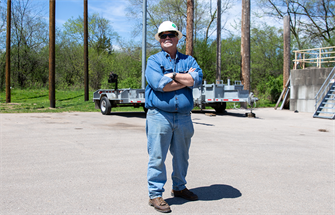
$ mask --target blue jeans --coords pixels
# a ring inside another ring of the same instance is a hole
[[[148,169],[147,175],[148,183],[149,197],[152,199],[158,197],[162,197],[162,193],[164,192],[164,186],[167,180],[165,163],[166,156],[169,149],[173,157],[172,162],[173,170],[172,177],[173,185],[172,189],[177,191],[185,189],[186,180],[185,179],[188,167],[189,151],[191,141],[194,131],[190,113],[172,113],[161,111],[157,109],[149,109],[147,113],[146,124],[146,132],[148,141],[147,144],[147,148],[149,156]]]

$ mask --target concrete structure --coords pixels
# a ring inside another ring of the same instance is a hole
[[[297,110],[300,112],[306,112],[315,113],[315,100],[314,98],[317,93],[329,74],[333,68],[321,68],[311,67],[313,68],[299,69],[295,70],[291,70],[290,96],[290,110],[294,111]]]

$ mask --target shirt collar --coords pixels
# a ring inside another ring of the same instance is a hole
[[[168,53],[162,49],[162,51],[165,57],[171,57],[169,53]],[[179,53],[178,48],[176,54],[176,59],[178,59],[179,55]]]

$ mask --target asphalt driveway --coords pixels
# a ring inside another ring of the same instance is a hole
[[[192,115],[195,131],[191,147],[187,187],[199,195],[199,201],[191,202],[178,198],[172,198],[170,192],[172,184],[169,176],[165,187],[166,191],[163,196],[170,205],[173,214],[335,214],[334,204],[335,200],[335,161],[334,120],[313,119],[311,113],[296,113],[286,110],[281,111],[271,108],[255,109],[256,118],[245,118],[246,110],[229,110],[226,114],[213,116],[213,112],[209,111],[205,113],[195,112]],[[1,144],[0,157],[1,161],[0,214],[160,214],[147,204],[146,168],[148,159],[146,150],[145,113],[114,113],[108,117],[98,113],[75,113],[0,114]],[[172,174],[170,154],[166,162],[168,174]]]

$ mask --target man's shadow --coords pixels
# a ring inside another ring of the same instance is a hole
[[[237,189],[231,186],[222,184],[216,184],[204,187],[200,187],[192,189],[189,190],[198,195],[199,201],[210,201],[219,200],[225,198],[237,198],[241,196],[242,196],[241,192]],[[189,201],[179,197],[171,197],[173,198],[168,198],[164,200],[170,205],[180,205],[185,203]]]

